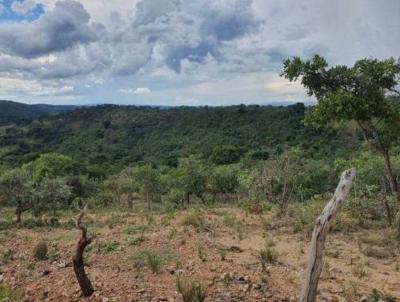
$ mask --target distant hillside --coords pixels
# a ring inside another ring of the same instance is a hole
[[[227,162],[236,162],[242,159],[264,159],[273,154],[282,152],[291,147],[297,147],[306,151],[307,157],[322,158],[336,156],[346,148],[346,139],[341,138],[338,144],[339,135],[334,130],[321,132],[304,127],[302,122],[305,108],[302,103],[286,107],[256,106],[206,107],[184,107],[165,109],[146,107],[108,105],[84,108],[54,116],[45,117],[25,125],[0,129],[0,165],[17,165],[31,160],[43,152],[58,152],[69,156],[82,163],[98,168],[108,174],[134,163],[149,162],[159,165],[176,165],[177,159],[194,154],[219,164]]]
[[[17,123],[30,120],[38,117],[44,115],[51,115],[56,114],[62,112],[70,111],[78,108],[77,106],[57,105],[36,104],[32,105],[15,102],[12,101],[0,100],[0,125],[4,125],[13,123]]]

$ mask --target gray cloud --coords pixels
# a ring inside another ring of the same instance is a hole
[[[32,86],[38,96],[49,82],[53,92],[59,86],[68,91],[73,87],[84,86],[90,98],[111,94],[108,99],[115,99],[112,91],[122,98],[135,97],[134,93],[120,93],[127,87],[147,87],[153,92],[145,96],[158,104],[168,102],[170,98],[201,100],[197,95],[212,100],[221,97],[239,102],[245,99],[258,101],[272,96],[265,91],[272,91],[282,99],[285,95],[292,100],[301,89],[290,90],[278,77],[283,59],[296,55],[308,58],[316,53],[326,56],[330,63],[351,64],[359,57],[378,57],[397,56],[400,52],[400,19],[396,17],[400,9],[400,0],[377,1],[373,0],[339,0],[329,3],[318,0],[189,0],[133,0],[128,8],[123,1],[107,2],[108,10],[102,11],[103,1],[83,0],[26,0],[22,2],[14,0],[12,6],[22,14],[29,11],[34,3],[44,5],[45,13],[35,21],[10,22],[2,23],[0,29],[0,77],[14,80],[4,82],[13,87],[23,87],[22,81],[29,81],[25,93]],[[169,95],[154,89],[153,85],[169,91]],[[238,86],[232,91],[224,91],[233,83]],[[264,78],[273,84],[263,86]],[[247,82],[245,86],[238,85],[242,80]],[[217,81],[220,85],[218,89],[212,83]],[[101,84],[93,84],[100,79]],[[98,20],[101,24],[91,21]]]
[[[80,3],[72,0],[57,1],[54,9],[48,12],[42,17],[31,23],[26,22],[5,24],[0,27],[0,50],[3,52],[27,58],[32,58],[48,54],[54,52],[58,52],[66,50],[78,44],[86,44],[97,40],[99,32],[102,26],[89,23],[90,16]]]

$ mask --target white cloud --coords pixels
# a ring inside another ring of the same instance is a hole
[[[120,89],[120,92],[126,94],[140,95],[149,94],[151,93],[151,90],[149,88],[145,87],[138,87],[140,88],[133,89],[129,88],[125,89]]]
[[[74,87],[61,82],[47,82],[43,83],[39,81],[33,80],[24,80],[16,78],[8,78],[0,77],[0,94],[22,94],[28,96],[41,96],[68,95],[74,92]]]
[[[339,0],[332,2],[316,0],[197,0],[186,1],[174,0],[78,0],[13,0],[12,9],[21,14],[29,13],[36,4],[43,4],[45,13],[35,21],[7,22],[0,27],[0,76],[16,94],[19,88],[22,94],[37,95],[51,93],[57,94],[58,88],[75,90],[65,93],[83,93],[83,100],[99,102],[110,100],[117,102],[131,102],[146,93],[146,102],[157,104],[221,104],[308,100],[300,84],[290,84],[279,77],[283,59],[296,55],[308,58],[316,53],[326,56],[331,64],[352,64],[357,58],[398,56],[400,52],[400,20],[397,16],[400,9],[400,0],[377,1],[373,0]],[[4,86],[0,92],[0,98],[6,95]],[[134,83],[138,88],[128,88],[130,83]]]
[[[37,6],[37,3],[33,0],[25,0],[21,1],[14,1],[11,6],[12,11],[20,15],[25,15],[27,14]]]

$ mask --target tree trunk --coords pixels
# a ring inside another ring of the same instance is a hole
[[[129,193],[127,197],[127,198],[128,207],[131,211],[133,207],[133,198],[132,193]]]
[[[149,210],[151,210],[151,206],[150,202],[149,193],[150,192],[146,191],[146,198],[148,209]]]
[[[384,152],[383,150],[383,154],[385,165],[386,175],[388,179],[392,193],[396,196],[397,201],[400,203],[400,191],[399,189],[397,180],[393,172],[389,152],[385,150]]]
[[[393,225],[392,214],[391,208],[387,197],[387,181],[384,177],[382,184],[383,189],[383,193],[384,203],[387,215],[388,221],[390,227]]]
[[[22,212],[17,206],[16,213],[16,222],[17,224],[21,223],[21,218]]]
[[[87,232],[86,228],[81,221],[85,213],[85,210],[83,210],[78,217],[76,223],[77,228],[82,231],[82,235],[80,239],[77,244],[75,253],[72,259],[75,274],[82,292],[83,296],[87,297],[92,295],[94,291],[93,287],[90,281],[85,272],[83,257],[84,249],[92,242],[92,238],[87,236]]]
[[[349,192],[356,173],[355,169],[351,169],[343,172],[338,185],[332,198],[325,207],[321,215],[317,218],[312,237],[310,251],[309,251],[307,267],[305,275],[305,280],[301,295],[300,302],[315,302],[316,298],[318,283],[322,267],[322,259],[325,242],[329,229]]]

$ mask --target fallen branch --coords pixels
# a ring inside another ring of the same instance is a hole
[[[92,295],[94,291],[93,287],[90,281],[85,272],[84,266],[83,255],[85,249],[92,241],[92,237],[88,236],[86,227],[83,225],[82,220],[86,212],[86,205],[85,207],[78,216],[76,222],[76,227],[81,230],[82,234],[80,239],[77,244],[75,253],[72,259],[75,274],[82,292],[83,296],[87,297]]]
[[[305,275],[305,280],[301,296],[300,302],[314,302],[316,298],[318,283],[322,267],[322,259],[325,242],[328,232],[335,218],[350,190],[356,173],[355,169],[350,169],[342,173],[339,183],[332,198],[325,207],[321,214],[317,219],[312,236],[311,247],[309,253],[307,267]]]

